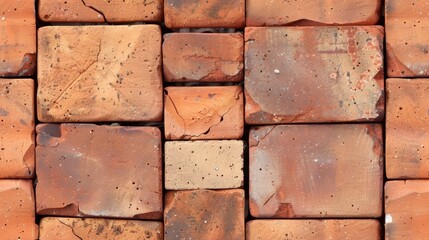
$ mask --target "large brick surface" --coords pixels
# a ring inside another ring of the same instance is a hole
[[[381,121],[384,116],[383,29],[378,26],[367,27],[292,27],[246,28],[245,39],[245,72],[246,122],[250,124],[265,124],[305,122],[339,122],[362,121]]]
[[[28,178],[33,176],[34,172],[34,150],[35,146],[34,141],[34,83],[33,79],[0,79],[0,178]]]
[[[162,174],[161,151],[161,138],[159,129],[151,127],[136,127],[98,126],[90,124],[43,124],[37,126],[36,168],[38,179],[36,190],[37,204],[37,213],[43,215],[68,216],[100,216],[151,219],[160,219],[162,214]]]
[[[18,1],[0,0],[0,77],[6,76],[10,77],[25,76],[31,76],[35,73],[36,67],[36,27],[35,4],[34,0],[22,0]]]
[[[161,32],[159,26],[151,25],[134,25],[132,26],[66,26],[46,27],[39,29],[38,82],[38,119],[43,122],[88,122],[111,121],[162,121],[162,82],[161,59]]]
[[[249,155],[250,181],[249,189],[250,209],[252,216],[266,218],[289,218],[376,217],[381,216],[382,206],[383,164],[382,130],[381,125],[373,124],[355,124],[351,125],[288,125],[268,126],[251,129],[249,140],[250,151]]]

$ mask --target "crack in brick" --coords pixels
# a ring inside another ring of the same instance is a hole
[[[86,4],[85,0],[81,0],[81,1],[84,5],[85,6],[93,10],[102,16],[104,20],[104,22],[108,23],[108,22],[103,12],[92,6]]]
[[[256,139],[257,141],[256,145],[249,146],[252,147],[257,147],[261,141],[265,139],[277,126],[278,125],[274,126],[263,136],[259,139]]]
[[[64,225],[70,228],[72,232],[75,236],[81,240],[82,240],[84,239],[75,233],[77,232],[75,232],[73,227],[63,222],[59,219],[58,220],[59,222]]]
[[[182,137],[185,136],[186,130],[186,123],[185,119],[181,116],[174,102],[170,96],[169,96],[167,91],[165,91],[165,96],[169,99],[172,104],[174,109],[175,109],[176,114],[182,119],[184,128],[184,133],[183,131]]]

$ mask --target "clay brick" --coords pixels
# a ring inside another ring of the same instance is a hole
[[[35,222],[34,196],[32,182],[25,180],[0,180],[0,232],[1,239],[38,239],[38,228]]]
[[[34,152],[35,148],[34,139],[34,83],[32,79],[0,79],[0,178],[31,178],[34,174]]]
[[[41,215],[68,216],[96,216],[153,219],[161,219],[162,211],[162,173],[161,150],[161,138],[159,129],[151,127],[100,126],[89,124],[42,124],[37,126],[36,169],[38,177],[38,183],[36,188],[37,206],[37,212]]]
[[[164,7],[165,25],[170,28],[200,28],[209,27],[242,28],[245,26],[245,0],[214,0],[216,1],[198,0],[187,1],[179,0],[164,0]]]
[[[259,28],[246,28],[245,39],[245,59],[246,63],[245,78],[246,115],[245,119],[247,124],[266,124],[308,122],[328,122],[381,121],[384,116],[383,32],[382,27],[374,26],[367,27],[281,27]]]
[[[255,0],[246,0],[246,26],[264,26],[287,25],[372,25],[377,23],[380,17],[381,7],[381,0],[353,0],[341,1],[319,0],[307,1],[309,0],[296,0],[292,1],[278,0],[265,1]]]
[[[164,112],[165,124],[165,132],[166,138],[170,140],[189,139],[239,139],[243,134],[243,128],[244,124],[243,115],[243,95],[241,86],[222,86],[220,87],[167,87],[164,92],[165,106]]]
[[[408,239],[428,239],[429,219],[429,180],[412,180],[410,181],[387,181],[385,187],[385,240]]]
[[[95,218],[60,218],[48,217],[42,219],[40,225],[40,240],[59,240],[80,239],[103,240],[107,239],[111,240],[134,239],[157,240],[163,240],[163,226],[161,222],[142,221],[130,220],[97,219]]]
[[[379,124],[355,124],[351,125],[341,124],[329,125],[288,125],[268,126],[251,129],[249,139],[250,151],[249,155],[250,183],[249,187],[250,203],[250,211],[253,217],[270,218],[298,218],[343,217],[377,217],[382,215],[383,162],[382,129]]]
[[[153,25],[134,25],[132,26],[70,26],[46,27],[39,29],[38,88],[38,119],[43,122],[89,122],[112,121],[162,121],[162,86],[161,53],[161,34],[159,26]]]
[[[162,9],[162,0],[154,0],[150,1],[142,0],[113,0],[109,1],[99,0],[69,0],[65,1],[49,0],[39,0],[39,15],[41,20],[49,22],[114,22],[157,21],[162,21],[163,16]]]
[[[364,239],[379,240],[381,239],[380,224],[377,220],[254,220],[246,223],[246,239],[249,240],[274,239],[294,239],[317,240],[324,239],[341,240],[345,239],[352,240],[359,240]]]
[[[401,178],[405,179],[416,178],[429,178],[429,137],[427,133],[429,130],[429,118],[428,114],[429,102],[429,79],[387,79],[387,101],[386,124],[386,174],[388,178]]]
[[[391,0],[386,0],[385,5],[386,46],[387,66],[387,75],[390,77],[418,77],[429,76],[429,47],[427,43],[429,36],[427,29],[429,25],[427,18],[427,13],[429,10],[429,6],[426,1],[413,1]]]
[[[169,82],[238,82],[243,80],[243,70],[244,66],[243,61],[243,35],[240,33],[173,33],[164,35],[163,52],[163,67],[165,80]]]
[[[171,191],[166,193],[166,205],[164,213],[164,240],[177,239],[203,239],[207,240],[222,239],[244,239],[245,235],[244,216],[244,190],[222,190],[218,191],[202,190],[196,190],[194,191]]]
[[[166,142],[165,145],[165,189],[170,190],[199,189],[218,189],[239,188],[243,186],[243,158],[244,150],[243,141],[198,141],[190,142],[186,141]]]
[[[22,0],[18,1],[0,0],[0,77],[8,76],[6,77],[30,76],[34,75],[36,68],[36,29],[35,4],[34,0]]]

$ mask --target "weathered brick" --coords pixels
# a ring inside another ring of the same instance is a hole
[[[232,141],[192,141],[194,142],[183,141],[165,142],[165,188],[169,190],[200,189],[218,189],[239,188],[243,186],[243,155],[244,147],[242,141],[230,140]]]
[[[372,25],[377,23],[380,17],[381,7],[381,0],[353,0],[341,1],[319,0],[307,1],[309,0],[296,0],[292,1],[278,0],[265,1],[255,0],[246,0],[246,26],[263,26],[286,25]]]
[[[198,0],[187,1],[179,0],[164,0],[164,14],[166,26],[170,28],[191,28],[214,27],[237,28],[243,28],[245,25],[245,0],[214,0],[216,1]]]
[[[145,0],[111,0],[107,1],[101,0],[69,0],[65,1],[49,0],[39,0],[39,15],[41,20],[51,22],[123,22],[146,21],[162,21],[163,16],[162,9],[163,0],[158,0],[147,1]]]
[[[204,239],[208,240],[221,239],[244,239],[245,235],[244,216],[244,190],[221,190],[217,191],[203,190],[197,190],[193,191],[175,191],[167,192],[166,197],[166,205],[164,213],[164,240],[177,239]]]
[[[429,79],[387,79],[386,84],[387,89],[386,122],[386,174],[388,178],[407,178],[429,178],[429,137],[427,133],[429,130]]]
[[[66,26],[46,27],[39,29],[38,86],[38,119],[43,122],[89,122],[112,121],[162,121],[162,86],[161,53],[161,34],[159,26],[153,25],[134,25],[132,26]]]
[[[31,79],[0,79],[0,178],[31,178],[34,174],[34,151],[35,147],[34,140],[34,81]]]
[[[245,54],[246,68],[245,73],[246,123],[253,124],[266,124],[308,122],[339,122],[362,121],[381,121],[384,116],[383,32],[382,27],[374,26],[367,27],[281,27],[259,28],[246,28],[245,41]]]
[[[385,187],[385,210],[386,214],[385,219],[385,239],[388,240],[411,239],[427,239],[429,226],[429,180],[412,180],[410,181],[387,181]]]
[[[352,240],[359,240],[363,239],[374,240],[381,240],[380,223],[376,220],[254,220],[246,224],[246,240],[279,239],[294,239],[317,240],[324,239],[341,240],[345,239]]]
[[[250,213],[255,217],[293,218],[346,217],[376,217],[381,216],[382,206],[383,164],[382,129],[380,124],[358,124],[348,125],[344,124],[336,125],[329,125],[286,125],[268,126],[251,129],[249,140],[250,150],[249,156],[250,180]]]
[[[37,126],[36,169],[38,177],[38,183],[36,188],[37,206],[37,213],[43,215],[66,216],[95,216],[118,217],[150,219],[160,219],[162,214],[162,173],[161,150],[161,138],[159,129],[151,127],[136,127],[100,126],[89,124],[43,124]]]
[[[429,38],[427,15],[429,10],[429,6],[426,1],[413,1],[391,0],[386,0],[385,5],[386,48],[387,64],[387,75],[390,77],[416,77],[429,76],[429,47],[426,40]]]
[[[163,240],[163,226],[161,222],[142,221],[130,220],[99,219],[95,218],[60,218],[48,217],[42,219],[40,225],[40,240],[65,240],[74,239],[97,240],[103,240],[107,239],[111,240],[134,239],[157,240]]]
[[[35,222],[34,196],[32,182],[28,180],[0,180],[0,232],[0,239],[27,239],[31,240],[38,239],[38,228]]]
[[[165,132],[166,138],[170,140],[189,139],[239,139],[243,134],[243,128],[244,124],[243,115],[243,95],[241,86],[231,86],[209,87],[167,87],[164,92],[165,106],[164,112],[165,124]]]
[[[243,61],[243,35],[240,33],[172,33],[164,35],[163,51],[163,67],[165,80],[169,82],[191,82],[195,81],[202,82],[238,82],[243,80],[243,70],[244,66]]]
[[[0,77],[9,76],[7,77],[30,76],[34,75],[36,68],[36,29],[35,4],[34,0],[22,0],[18,1],[0,0]]]

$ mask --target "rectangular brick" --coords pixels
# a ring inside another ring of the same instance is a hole
[[[0,0],[0,77],[8,76],[6,77],[30,76],[34,75],[36,68],[36,27],[35,4],[34,0],[22,0],[18,1]]]
[[[331,124],[329,125],[282,125],[251,128],[249,140],[250,151],[249,156],[250,182],[249,186],[250,210],[252,216],[260,218],[300,218],[371,217],[380,217],[382,210],[383,163],[382,129],[380,124],[369,124],[337,125]]]
[[[93,218],[61,218],[47,217],[42,219],[40,225],[40,240],[67,240],[74,239],[103,240],[107,239],[114,240],[130,239],[163,240],[163,226],[161,222],[126,220],[103,219]]]
[[[420,239],[428,239],[429,219],[429,180],[411,180],[409,181],[390,181],[386,182],[385,189],[385,240]]]
[[[39,0],[39,8],[38,10],[41,20],[49,22],[114,22],[157,21],[163,21],[163,15],[162,8],[163,0],[154,0],[150,1],[144,0],[111,0],[107,1],[101,0],[69,0],[65,1],[51,0]]]
[[[162,215],[162,173],[161,150],[161,138],[159,129],[152,127],[99,126],[90,124],[42,124],[37,126],[36,169],[38,177],[38,183],[36,188],[37,206],[37,212],[41,215],[68,216],[95,216],[152,219],[160,219]]]
[[[317,240],[325,239],[340,240],[360,240],[364,239],[371,240],[381,240],[380,223],[376,220],[254,220],[246,224],[246,240],[277,239],[294,239]]]
[[[43,122],[91,122],[114,121],[162,121],[162,81],[161,58],[161,34],[160,27],[155,25],[134,25],[132,26],[67,26],[45,27],[39,29],[38,88],[38,119]]]
[[[34,174],[34,153],[35,149],[34,138],[34,81],[31,79],[0,79],[0,178],[31,178]]]
[[[244,100],[241,86],[206,86],[202,87],[166,87],[164,93],[165,105],[164,113],[165,123],[165,135],[168,140],[224,139],[238,139],[242,137],[244,128],[243,111]]]
[[[245,39],[245,95],[246,99],[245,116],[246,124],[261,124],[327,122],[381,121],[384,117],[384,82],[383,59],[383,28],[378,26],[366,27],[288,27],[246,28]]]
[[[28,180],[0,180],[0,232],[1,239],[27,239],[31,240],[38,239],[38,227],[35,222],[35,202],[32,182]]]
[[[203,190],[196,190],[192,191],[171,191],[166,193],[166,205],[164,213],[164,240],[181,239],[203,239],[207,240],[224,239],[245,239],[244,206],[244,190],[221,190],[217,191]]]
[[[243,56],[243,35],[240,33],[171,33],[164,35],[163,50],[163,68],[165,80],[169,82],[238,82],[243,80],[244,57]]]
[[[165,189],[170,190],[199,189],[218,189],[239,188],[243,186],[243,158],[244,150],[243,141],[194,141],[193,142],[183,141],[165,142]]]
[[[386,83],[387,91],[386,133],[386,174],[388,178],[395,179],[429,178],[429,137],[427,133],[429,130],[429,79],[387,79]]]

